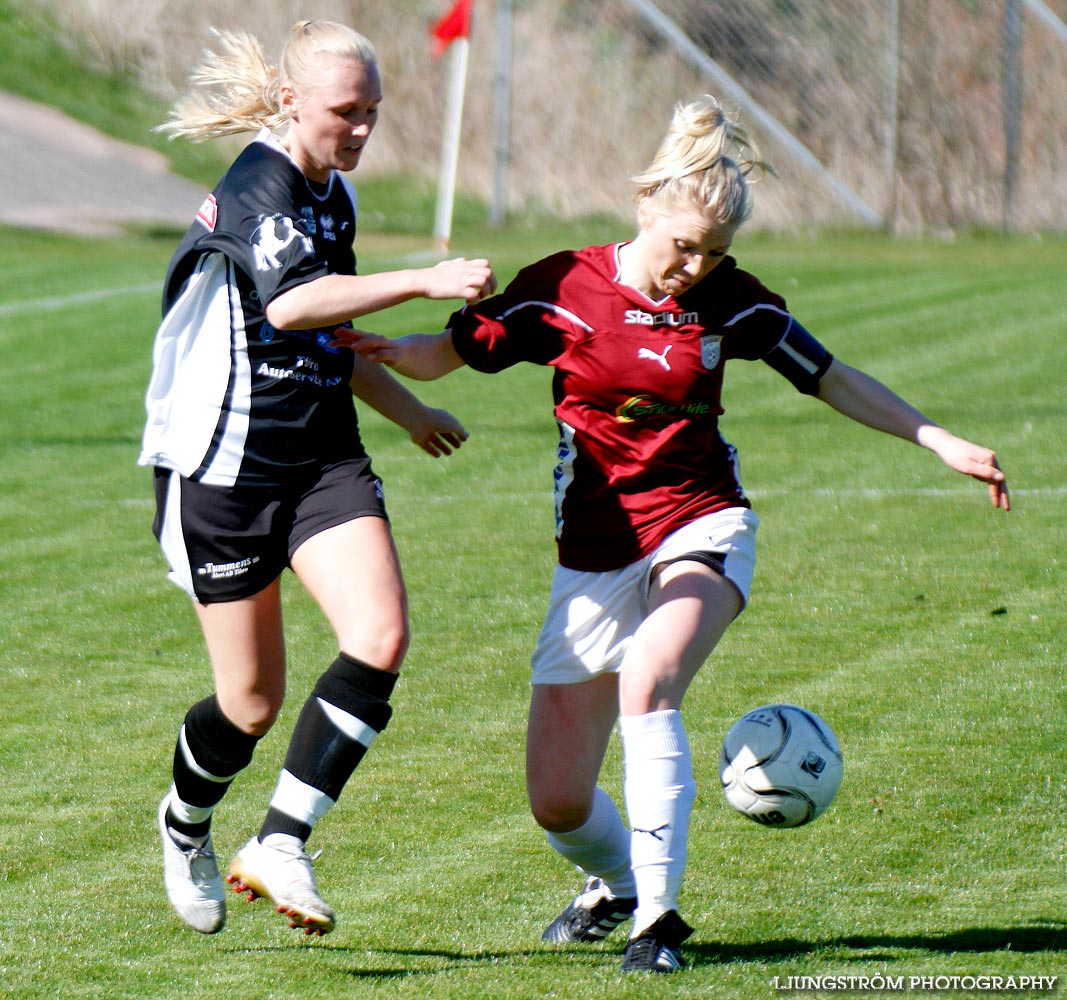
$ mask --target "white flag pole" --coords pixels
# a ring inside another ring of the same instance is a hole
[[[462,120],[469,52],[469,38],[459,37],[452,42],[451,73],[445,120],[443,148],[439,179],[434,232],[435,245],[446,252],[450,243]]]

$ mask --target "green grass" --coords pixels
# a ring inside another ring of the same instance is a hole
[[[144,236],[118,241],[71,240],[6,230],[0,243],[0,427],[0,997],[295,998],[759,997],[772,995],[774,975],[1063,974],[1067,957],[1063,744],[1067,522],[1064,517],[1063,285],[1067,241],[966,239],[950,244],[837,237],[816,241],[743,238],[738,253],[842,359],[867,369],[958,432],[997,448],[1015,488],[1011,515],[990,509],[983,488],[956,476],[923,451],[849,424],[759,365],[731,365],[724,433],[740,447],[747,487],[764,522],[753,601],[697,680],[685,707],[700,784],[682,909],[697,930],[687,951],[693,968],[677,976],[633,982],[618,975],[618,942],[567,951],[542,946],[539,932],[575,889],[575,877],[547,848],[526,810],[522,774],[528,655],[538,629],[553,560],[550,487],[555,445],[546,371],[528,367],[491,378],[464,371],[418,391],[462,416],[473,438],[453,459],[432,461],[374,415],[364,416],[365,434],[384,482],[411,593],[415,642],[395,697],[396,718],[315,836],[323,892],[341,915],[336,933],[308,944],[273,914],[234,898],[226,931],[206,939],[182,927],[163,897],[154,819],[181,713],[210,686],[193,612],[169,582],[151,532],[150,475],[135,465],[162,272],[174,244]],[[768,832],[730,812],[717,788],[717,746],[730,722],[754,705],[780,699],[808,705],[833,723],[846,751],[845,782],[831,810],[808,829]],[[260,823],[299,703],[335,649],[322,618],[291,578],[286,588],[291,677],[288,707],[217,815],[216,843],[225,860]],[[491,254],[502,277],[548,250],[616,235],[595,223],[581,230],[523,227],[485,234],[463,222],[455,251]],[[449,307],[416,302],[375,318],[374,329],[437,329]],[[411,237],[371,237],[360,246],[363,267],[378,270],[419,241]],[[617,746],[605,780],[618,790]]]

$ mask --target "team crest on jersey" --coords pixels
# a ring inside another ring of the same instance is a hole
[[[291,219],[278,213],[262,218],[251,239],[257,271],[265,271],[281,268],[282,264],[279,254],[296,240],[301,241],[304,254],[311,255],[314,249],[311,239],[298,230]]]
[[[701,338],[701,360],[704,367],[708,370],[713,370],[719,365],[721,358],[721,347],[722,335],[703,335]]]

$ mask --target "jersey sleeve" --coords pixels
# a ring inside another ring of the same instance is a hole
[[[785,331],[779,341],[763,359],[770,366],[788,379],[800,392],[811,395],[817,394],[820,380],[829,368],[833,360],[832,354],[793,317],[789,316]]]
[[[329,273],[329,264],[316,250],[313,238],[318,224],[313,211],[300,202],[298,185],[306,185],[305,179],[283,154],[257,141],[243,151],[213,193],[214,209],[210,227],[196,239],[196,249],[222,252],[233,261],[254,285],[257,296],[264,307],[281,292]]]
[[[234,194],[235,217],[233,221],[236,235],[240,238],[240,259],[236,261],[252,280],[264,306],[283,291],[328,273],[325,262],[317,256],[311,234],[308,230],[309,220],[303,216],[295,198],[288,171],[269,170],[257,175],[254,183],[240,185]]]
[[[739,270],[736,273],[737,311],[724,325],[734,333],[737,356],[752,360],[761,360],[790,381],[799,392],[812,395],[817,394],[820,380],[833,362],[832,354],[791,315],[784,299],[767,289],[753,276]]]
[[[588,328],[579,318],[559,303],[559,272],[565,265],[565,255],[558,255],[522,270],[501,294],[464,308],[453,314],[448,323],[455,350],[467,365],[481,372],[494,373],[524,361],[544,365],[550,364],[562,354],[567,336]]]

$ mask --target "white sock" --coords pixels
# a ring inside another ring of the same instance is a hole
[[[619,721],[623,747],[625,772],[624,794],[632,832],[631,857],[637,887],[638,905],[634,918],[633,937],[637,935],[668,910],[676,910],[686,861],[689,823],[696,790],[689,744],[680,713],[674,709],[637,716],[622,716]]]
[[[576,830],[563,833],[547,833],[548,842],[559,853],[589,875],[600,877],[614,897],[633,897],[637,895],[630,859],[631,837],[613,800],[604,790],[598,787],[595,791],[592,810],[589,819]]]

